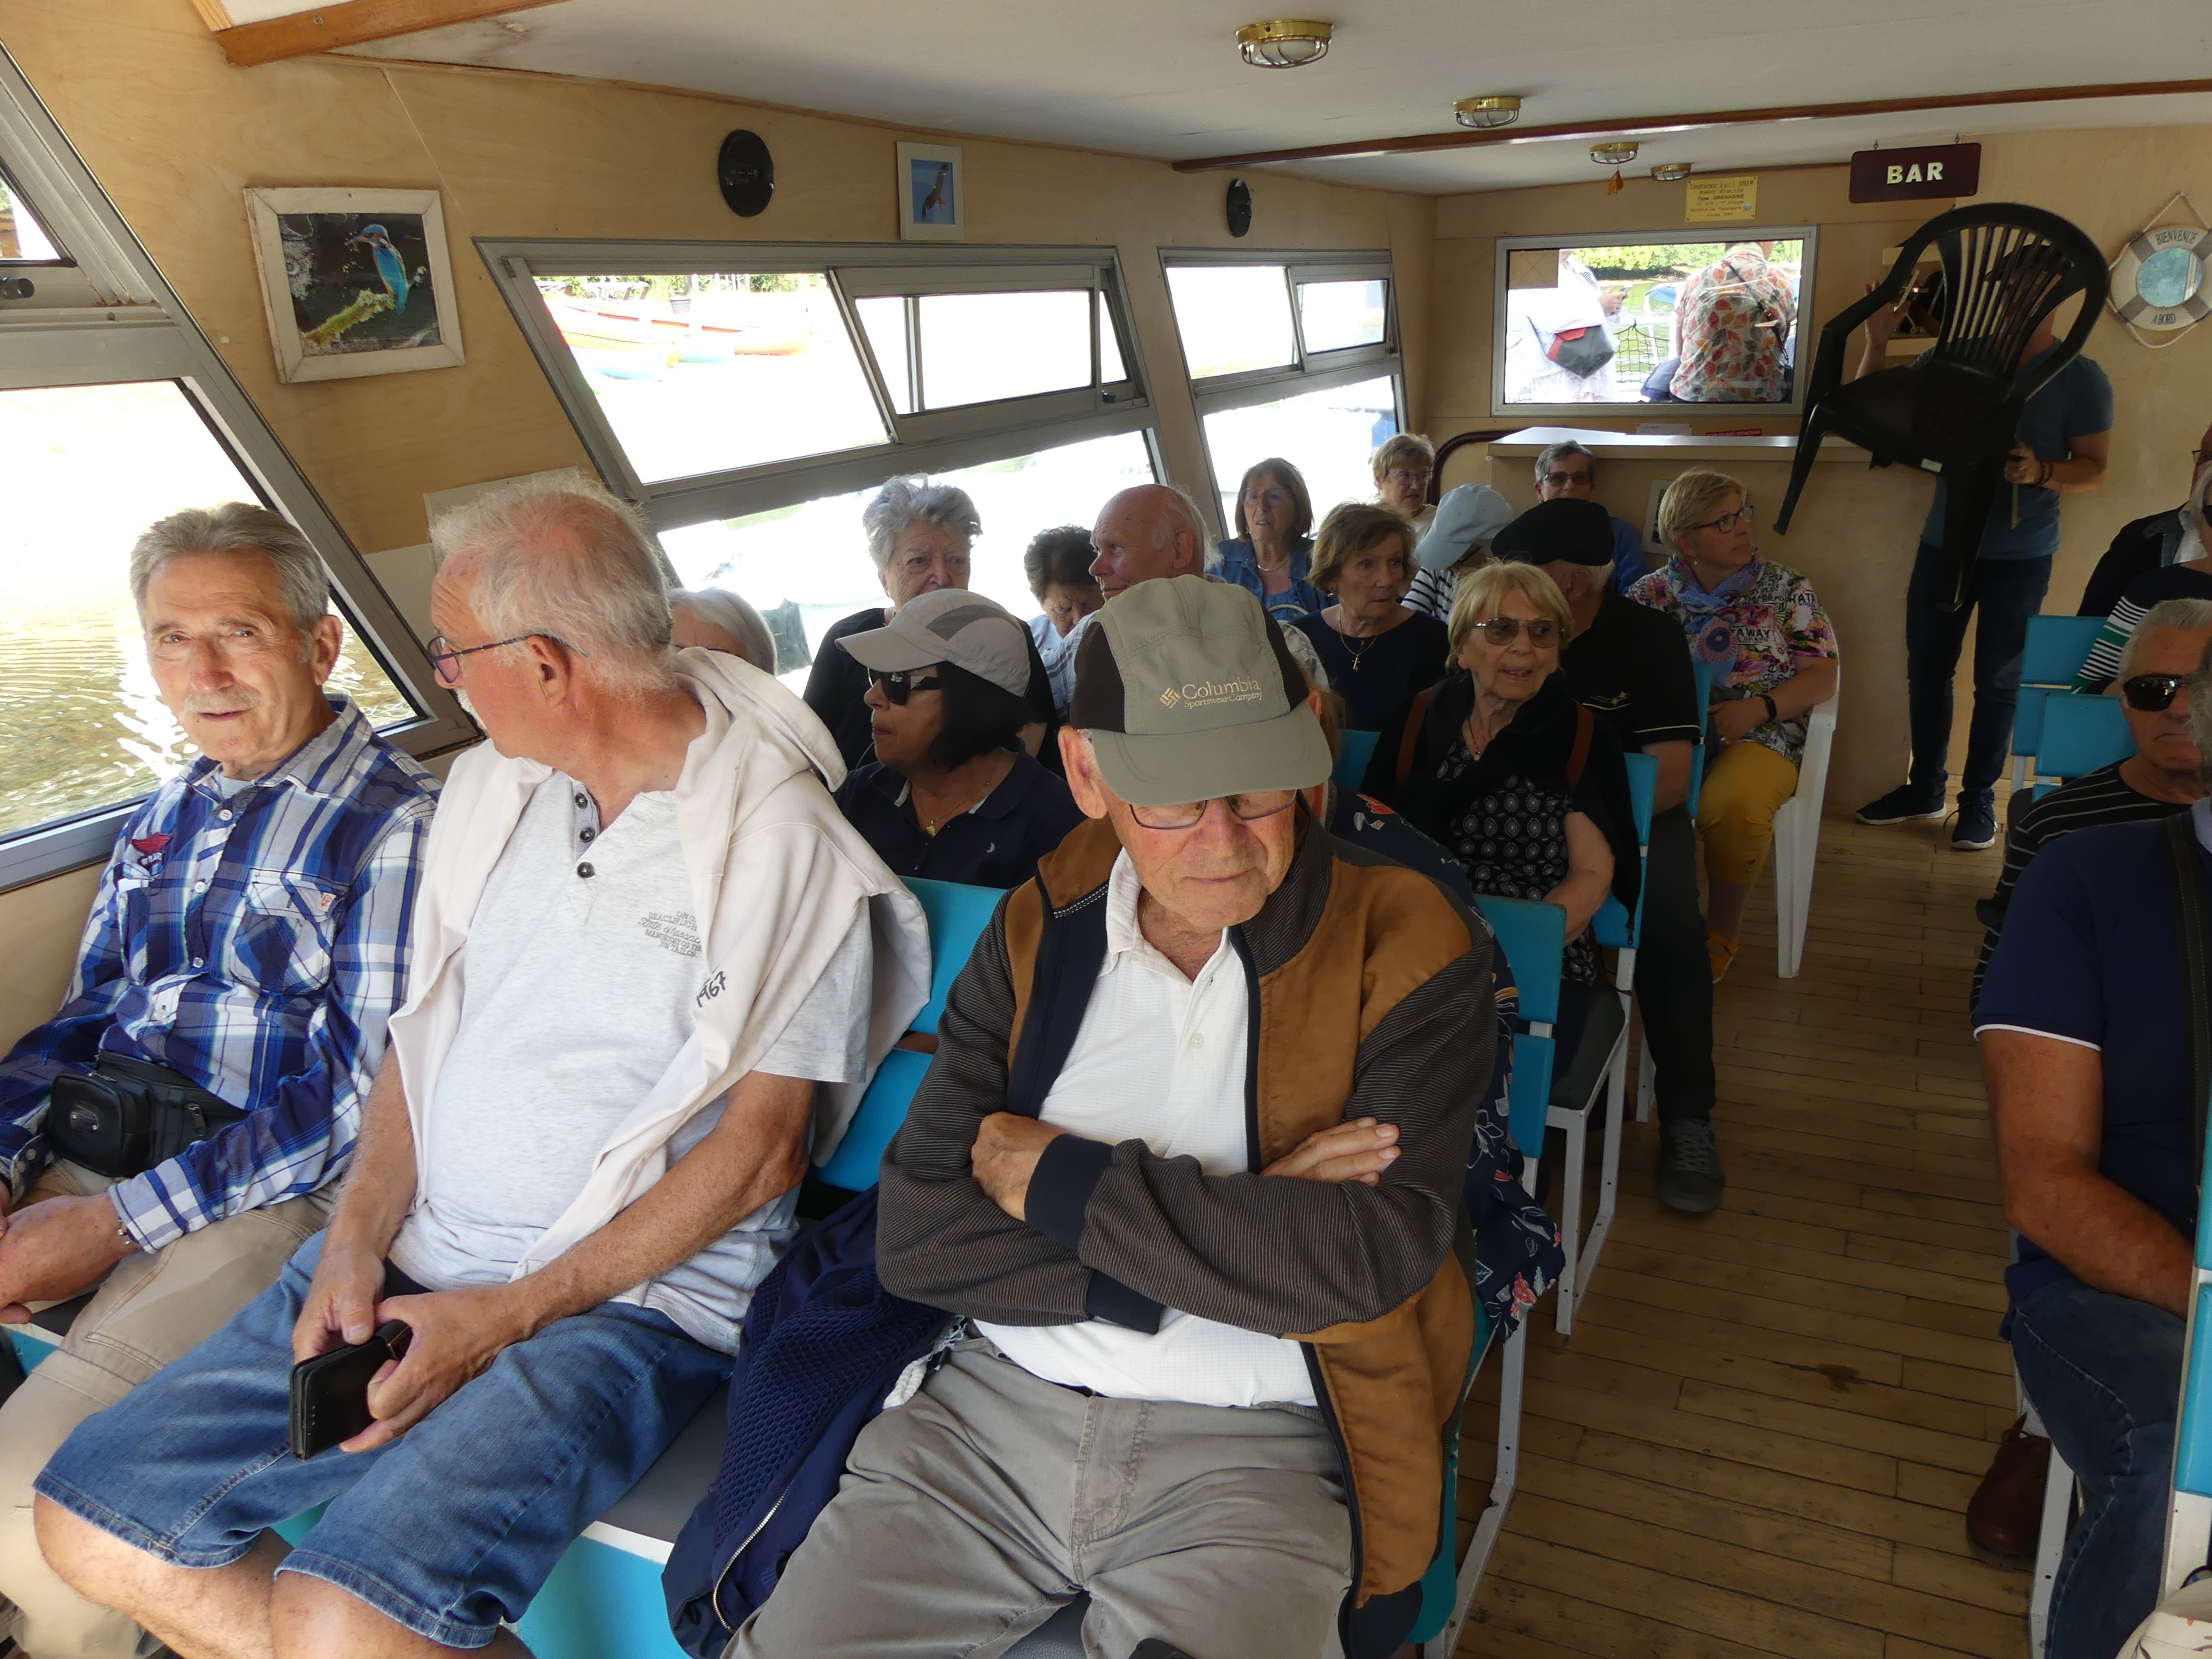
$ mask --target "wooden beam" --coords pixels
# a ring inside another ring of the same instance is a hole
[[[1534,139],[1603,139],[1701,128],[2098,99],[2212,93],[2212,78],[2062,87],[2047,87],[1932,96],[1626,117],[1605,123],[1585,121],[1475,131],[1460,130],[1177,161],[1172,164],[1176,171],[1193,172],[1370,155],[1425,153],[1484,147]]]
[[[555,3],[555,0],[337,0],[337,3],[258,21],[216,29],[214,35],[231,64],[246,68]]]

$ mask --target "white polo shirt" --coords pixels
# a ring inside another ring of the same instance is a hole
[[[1111,1143],[1141,1139],[1158,1158],[1192,1157],[1208,1174],[1239,1174],[1249,1168],[1246,1121],[1249,993],[1243,966],[1225,933],[1212,957],[1193,981],[1143,938],[1136,915],[1141,884],[1125,851],[1109,876],[1105,920],[1108,951],[1075,1042],[1039,1114],[1042,1121],[1086,1138]],[[1010,1358],[1041,1378],[1115,1397],[1235,1407],[1316,1402],[1304,1354],[1297,1343],[1169,1309],[1152,1336],[1098,1320],[1055,1327],[977,1325]]]

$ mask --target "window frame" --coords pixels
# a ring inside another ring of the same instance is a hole
[[[1144,436],[1156,476],[1163,476],[1157,416],[1115,248],[479,237],[475,244],[587,453],[610,488],[637,505],[656,531],[745,516],[872,487],[896,475],[971,467],[1090,439],[1136,432]],[[641,275],[822,273],[850,337],[888,441],[881,444],[652,483],[639,477],[537,289],[535,277],[617,273]],[[915,302],[929,294],[1088,289],[1091,291],[1091,384],[1066,390],[931,410],[920,404],[924,376]],[[855,304],[863,298],[906,298],[908,396],[917,412],[899,414]],[[1115,326],[1125,378],[1101,385],[1101,325]]]
[[[1401,337],[1397,286],[1389,250],[1337,251],[1194,248],[1161,248],[1159,255],[1185,372],[1191,387],[1207,472],[1208,500],[1218,503],[1224,493],[1204,428],[1207,416],[1304,394],[1389,377],[1393,384],[1394,417],[1401,433],[1407,429],[1404,362]],[[1176,266],[1282,265],[1293,334],[1294,359],[1288,364],[1203,378],[1189,377],[1190,355],[1167,274]],[[1382,341],[1324,351],[1308,349],[1297,291],[1305,283],[1379,280],[1385,283],[1385,328]]]
[[[1696,415],[1760,419],[1796,417],[1802,414],[1809,372],[1803,352],[1810,319],[1814,316],[1820,227],[1815,224],[1739,226],[1730,223],[1604,232],[1498,237],[1494,240],[1492,322],[1490,373],[1492,415],[1535,424],[1560,416],[1585,416],[1594,413],[1644,412],[1647,418]],[[1666,404],[1632,400],[1570,404],[1508,404],[1505,399],[1505,338],[1510,255],[1525,250],[1630,246],[1641,241],[1672,243],[1714,239],[1723,245],[1769,240],[1802,241],[1803,249],[1797,297],[1797,374],[1790,399],[1778,403]],[[1709,230],[1717,234],[1710,239],[1693,234]]]
[[[0,268],[31,274],[40,291],[29,301],[0,301],[0,391],[148,381],[175,383],[264,504],[282,514],[307,537],[324,562],[344,619],[419,714],[381,734],[418,758],[475,741],[480,733],[437,681],[421,643],[222,361],[46,111],[4,48],[0,48],[0,148],[15,191],[69,263],[0,261]],[[0,837],[0,892],[108,858],[121,826],[147,798],[142,794]]]

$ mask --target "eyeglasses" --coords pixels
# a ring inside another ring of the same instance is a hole
[[[1559,631],[1557,623],[1549,618],[1527,619],[1496,616],[1480,622],[1475,625],[1491,642],[1501,646],[1510,645],[1519,633],[1525,632],[1532,647],[1540,647],[1553,641]]]
[[[536,637],[554,638],[532,632],[472,647],[453,648],[441,634],[434,635],[425,647],[439,681],[448,687],[459,686],[462,672],[458,666],[459,659],[468,655],[525,641]]]
[[[1433,475],[1430,470],[1393,469],[1388,471],[1385,476],[1388,480],[1403,488],[1425,487]]]
[[[1713,520],[1690,526],[1692,532],[1711,529],[1717,530],[1724,534],[1730,533],[1741,524],[1748,524],[1753,520],[1753,508],[1750,502],[1746,502],[1737,510],[1722,514]]]
[[[1587,484],[1593,483],[1594,475],[1589,471],[1569,472],[1553,471],[1545,474],[1542,482],[1552,489],[1562,489],[1576,485]]]
[[[1177,805],[1129,807],[1133,817],[1139,825],[1149,830],[1178,831],[1191,830],[1202,821],[1211,803],[1210,799]],[[1242,822],[1251,823],[1275,816],[1294,805],[1299,792],[1288,790],[1243,793],[1224,798],[1232,814]]]
[[[2121,683],[2120,690],[2129,707],[2140,712],[2161,712],[2169,708],[2178,694],[2188,684],[2188,677],[2166,674],[2145,674],[2133,677]]]
[[[870,671],[868,675],[871,684],[881,689],[887,702],[896,706],[905,706],[912,692],[940,689],[942,683],[939,678],[915,678],[915,671]]]
[[[1248,507],[1257,506],[1277,511],[1282,510],[1290,506],[1290,497],[1284,492],[1274,489],[1252,489],[1245,492],[1243,499]]]

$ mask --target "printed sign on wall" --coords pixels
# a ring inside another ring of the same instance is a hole
[[[1878,149],[1857,151],[1851,156],[1849,199],[1854,203],[1938,198],[1965,198],[1977,194],[1981,148],[1977,143]]]
[[[1688,222],[1749,221],[1756,216],[1758,178],[1755,174],[1692,178],[1687,181],[1686,218]]]

